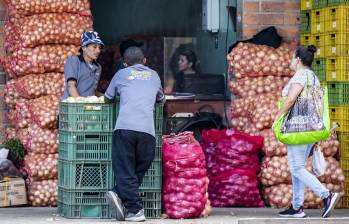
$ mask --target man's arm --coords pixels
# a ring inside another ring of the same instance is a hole
[[[69,80],[67,83],[67,88],[70,96],[75,97],[79,97],[79,95],[78,91],[76,87],[76,82],[77,84],[76,80]]]
[[[117,94],[117,80],[116,80],[118,75],[120,74],[116,73],[112,79],[104,95],[105,97],[105,101],[106,103],[110,103],[114,102],[114,100]]]
[[[166,101],[165,95],[161,86],[161,84],[157,94],[156,101],[161,103],[165,103]]]

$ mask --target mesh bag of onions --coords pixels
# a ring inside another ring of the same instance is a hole
[[[282,184],[264,188],[263,193],[267,204],[274,208],[286,208],[290,207],[292,200],[292,185],[286,184]],[[323,208],[323,201],[308,188],[306,188],[304,198],[304,208]],[[339,192],[343,197],[344,193],[344,185],[327,184],[323,183],[326,188],[333,192]],[[336,207],[342,207],[339,202]]]
[[[264,77],[253,77],[255,78],[247,77],[239,79],[231,80],[228,85],[229,88],[234,95],[240,97],[246,97],[253,96],[265,93],[276,93],[281,92],[283,87],[288,83],[289,77],[268,76]]]
[[[26,128],[32,121],[31,116],[28,105],[28,101],[21,100],[16,103],[16,107],[14,111],[13,109],[13,115],[15,116],[11,116],[12,112],[10,111],[9,115],[10,117],[9,121],[10,121],[13,127],[20,128]]]
[[[192,133],[188,132],[185,132],[178,135],[169,135],[163,137],[163,198],[165,213],[168,217],[177,219],[184,218],[195,218],[200,216],[204,211],[207,200],[207,184],[205,162],[205,156],[199,143],[195,139]]]
[[[64,69],[64,64],[67,58],[72,55],[77,55],[80,46],[70,45],[42,45],[34,48],[24,48],[14,52],[13,54],[6,57],[2,62],[4,68],[7,73],[12,77],[18,77],[31,74],[41,74],[51,72],[59,72],[63,73]]]
[[[31,100],[28,101],[28,107],[31,114],[32,120],[38,125],[43,128],[46,128],[51,129],[56,127],[56,123],[58,112],[58,108],[60,100],[61,97],[56,95],[47,95],[49,96],[45,96]]]
[[[259,137],[253,137],[247,134],[228,129],[221,130],[213,129],[210,130],[204,130],[202,133],[202,146],[204,150],[206,157],[207,165],[207,169],[209,177],[220,174],[222,172],[226,172],[232,169],[248,169],[252,170],[257,174],[260,168],[259,163],[258,153],[262,147],[263,143],[263,138]]]
[[[13,79],[8,81],[7,82],[4,89],[1,93],[4,96],[5,102],[9,108],[14,109],[16,105],[17,101],[18,101],[22,98],[16,89],[15,84],[15,80]]]
[[[4,46],[9,51],[13,51],[25,48],[31,48],[39,45],[50,44],[70,44],[79,45],[81,36],[82,33],[87,30],[91,30],[92,26],[92,21],[91,17],[82,16],[75,14],[66,14],[48,13],[46,14],[39,14],[28,17],[26,17],[14,24],[9,22],[5,25],[5,29],[11,32],[6,32]]]
[[[294,43],[283,43],[280,47],[276,49],[265,45],[257,45],[250,43],[244,43],[240,42],[228,55],[227,58],[229,65],[229,74],[235,74],[235,78],[266,76],[272,75],[273,76],[291,76],[292,72],[289,67],[292,55],[295,45]]]
[[[206,155],[208,175],[210,179],[209,190],[209,196],[213,206],[226,207],[234,206],[255,207],[260,207],[264,205],[258,190],[258,183],[257,174],[259,171],[259,164],[258,153],[263,145],[263,138],[259,136],[252,136],[229,129],[221,130],[212,129],[202,131],[202,146]]]
[[[55,180],[51,180],[35,181],[28,184],[28,198],[31,205],[35,207],[39,207],[52,206],[54,207],[57,206],[58,186],[58,182],[56,178]]]
[[[46,129],[44,129],[39,126],[35,124],[33,124],[28,127],[27,131],[28,135],[27,140],[27,144],[25,144],[25,148],[26,148],[28,152],[38,154],[53,154],[58,153],[58,130],[56,129],[52,130]]]
[[[260,178],[263,186],[271,186],[285,183],[290,184],[291,182],[291,175],[286,156],[282,157],[275,156],[273,157],[265,157],[263,161],[261,166],[262,168]],[[325,172],[323,176],[318,177],[319,181],[324,183],[339,184],[343,184],[345,180],[345,177],[338,161],[331,157],[326,157],[325,159],[327,164]],[[309,157],[306,163],[306,169],[310,172],[312,172],[312,157]]]
[[[25,98],[32,99],[47,95],[61,95],[64,90],[64,73],[48,73],[46,74],[28,75],[20,78],[15,81],[15,87],[18,92],[21,96]]]
[[[214,207],[229,207],[233,206],[238,207],[264,207],[264,203],[261,199],[261,196],[258,187],[258,181],[256,173],[251,170],[245,169],[234,169],[230,171],[225,172],[210,179],[209,192],[211,202]]]
[[[55,1],[49,0],[32,0],[28,1],[22,0],[4,0],[5,5],[6,4],[9,17],[19,17],[28,16],[36,14],[49,13],[75,13],[81,15],[91,15],[90,8],[90,4],[89,0],[53,0]]]
[[[54,154],[39,154],[31,153],[27,155],[26,154],[24,161],[24,170],[28,173],[30,181],[35,181],[53,179],[57,179],[58,175],[58,153]]]
[[[231,102],[231,119],[233,127],[238,129],[244,131],[251,125],[255,126],[256,130],[263,130],[267,128],[271,128],[278,111],[277,106],[277,102],[279,98],[279,93],[268,93],[264,94],[256,95],[245,98],[236,99]],[[246,117],[245,122],[244,123],[244,119],[239,119],[242,117]]]

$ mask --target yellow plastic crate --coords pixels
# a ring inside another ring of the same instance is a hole
[[[312,9],[312,0],[301,0],[301,10],[307,10]]]
[[[341,163],[343,170],[345,169],[347,173],[347,177],[349,181],[349,132],[337,132],[339,143],[340,141],[340,151]]]
[[[344,191],[343,204],[342,202],[343,208],[349,208],[349,176],[345,176],[346,180],[345,181],[345,187]]]
[[[331,121],[333,121],[337,122],[339,126],[336,130],[340,132],[349,132],[349,106],[330,106],[330,115]]]
[[[349,57],[328,57],[326,60],[326,81],[349,81]]]
[[[311,33],[314,34],[324,33],[325,31],[325,19],[326,9],[317,9],[311,11]]]
[[[346,6],[342,5],[344,6],[331,7],[327,8],[326,13],[325,31],[328,32],[349,32],[349,7],[347,4]]]
[[[327,57],[340,56],[349,56],[349,32],[345,33],[338,33],[331,32],[333,33],[327,33],[325,37],[325,52],[326,50],[325,56]]]
[[[316,58],[324,57],[325,55],[325,35],[323,34],[315,34],[317,35],[312,35],[311,38],[312,39],[311,43],[317,47],[317,51],[315,55]]]
[[[345,158],[341,158],[340,161],[341,167],[344,173],[344,175],[346,179],[346,181],[349,181],[349,161],[348,157],[347,159]]]
[[[310,34],[302,34],[300,38],[300,44],[303,45],[307,46],[308,45],[312,45],[313,43],[312,35]]]

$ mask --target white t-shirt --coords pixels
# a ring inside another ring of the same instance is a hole
[[[295,74],[289,81],[283,89],[282,92],[282,96],[285,97],[288,95],[289,89],[292,83],[297,83],[303,86],[304,87],[307,83],[308,81],[308,85],[315,86],[320,86],[320,82],[318,78],[314,72],[310,69],[306,68],[302,68],[302,69],[297,70]]]

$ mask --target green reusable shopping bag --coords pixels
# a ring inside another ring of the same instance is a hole
[[[312,87],[306,86],[295,104],[289,112],[284,114],[278,118],[273,127],[274,134],[279,141],[287,145],[302,144],[308,144],[313,143],[327,139],[330,135],[330,123],[328,99],[328,92],[327,87]],[[306,111],[305,115],[298,115],[292,117],[292,113],[297,114],[297,112],[305,112],[298,108],[302,108],[302,103],[298,103],[303,100],[303,105],[309,105]]]

